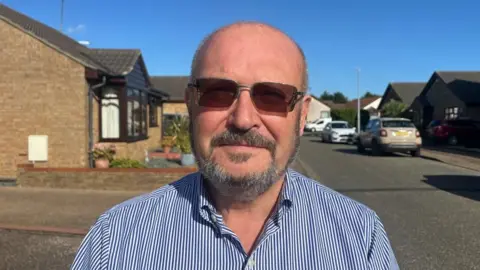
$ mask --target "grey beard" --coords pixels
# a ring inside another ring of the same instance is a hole
[[[300,143],[300,137],[299,133],[300,125],[300,112],[295,129],[294,141],[294,147],[286,165],[282,168],[277,168],[275,161],[275,151],[270,151],[271,155],[271,162],[266,170],[259,172],[248,172],[241,176],[234,176],[211,159],[212,147],[207,157],[197,154],[196,147],[194,140],[193,123],[191,120],[189,126],[190,130],[190,140],[195,158],[200,171],[211,186],[220,194],[225,197],[228,197],[237,202],[251,202],[263,194],[274,184],[279,181],[280,175],[284,174],[288,168],[295,159],[298,154]],[[245,154],[237,154],[233,153],[228,157],[232,162],[239,163],[245,162],[249,159],[251,155]]]

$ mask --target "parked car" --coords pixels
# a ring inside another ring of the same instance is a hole
[[[354,134],[356,129],[352,127],[345,121],[330,121],[325,127],[321,133],[321,139],[323,142],[338,143],[347,143],[352,139],[351,135]]]
[[[426,129],[426,133],[428,137],[432,142],[436,144],[440,144],[445,143],[453,146],[460,145],[475,147],[480,147],[480,121],[477,121],[469,119],[455,119],[453,120],[435,120],[429,123]]]
[[[332,118],[321,118],[309,123],[308,122],[305,126],[304,130],[310,132],[315,132],[322,131],[327,124],[332,121]]]
[[[419,132],[411,120],[404,118],[378,118],[376,119],[370,120],[365,130],[360,132],[358,139],[357,146],[358,152],[363,153],[368,148],[372,150],[373,155],[381,155],[386,152],[406,152],[415,157],[420,156],[421,152],[422,140]]]

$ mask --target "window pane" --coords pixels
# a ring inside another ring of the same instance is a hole
[[[141,92],[141,114],[142,129],[141,133],[144,135],[148,134],[147,133],[147,97],[146,93]]]
[[[141,111],[140,102],[136,100],[134,100],[133,103],[133,113],[132,111],[133,117],[133,136],[137,136],[140,135],[141,131]]]
[[[111,98],[107,99],[102,99],[101,117],[102,125],[102,138],[120,138],[120,126],[119,115],[120,117],[119,108],[119,102],[118,98]]]
[[[128,136],[133,136],[133,129],[134,131],[133,122],[133,102],[132,100],[128,100],[127,103],[127,132]]]

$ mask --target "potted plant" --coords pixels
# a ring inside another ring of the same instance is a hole
[[[109,168],[110,163],[113,159],[115,154],[116,154],[116,148],[114,144],[110,144],[98,143],[94,145],[93,154],[93,155],[95,162],[95,167],[98,168]]]
[[[169,154],[170,153],[173,146],[175,145],[176,135],[178,127],[178,123],[175,123],[175,121],[169,125],[165,130],[165,132],[163,138],[161,142],[161,146],[165,154]]]
[[[189,125],[189,121],[188,117],[180,117],[172,122],[172,128],[175,138],[175,143],[176,147],[180,149],[181,155],[181,162],[182,166],[191,166],[195,164],[195,159],[192,151],[192,147],[190,142]]]
[[[171,150],[171,149],[175,143],[175,137],[173,136],[164,136],[162,140],[161,146],[162,146],[163,151],[165,154],[169,154]]]
[[[185,134],[181,134],[181,135],[177,137],[178,143],[178,148],[180,149],[181,153],[181,165],[184,166],[191,166],[195,164],[195,158],[192,152],[192,147],[190,141],[190,136],[187,131]]]

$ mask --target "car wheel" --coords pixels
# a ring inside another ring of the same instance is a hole
[[[358,140],[357,145],[357,150],[358,152],[363,154],[364,152],[365,154],[365,149],[363,145],[361,144],[360,140]]]
[[[376,140],[375,140],[373,141],[372,142],[372,154],[375,156],[381,156],[383,153],[380,147],[380,146]]]
[[[410,153],[412,157],[419,157],[421,156],[421,152],[420,147],[419,149],[412,151],[410,151]]]

